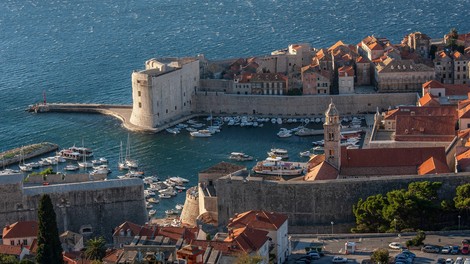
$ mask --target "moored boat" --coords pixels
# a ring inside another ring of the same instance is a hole
[[[190,131],[190,135],[194,137],[208,137],[212,136],[212,133],[208,130],[197,130],[199,131],[191,132]]]
[[[156,210],[155,209],[151,209],[151,211],[150,209],[148,213],[150,217],[151,216],[152,216],[156,214]]]
[[[293,176],[302,175],[305,169],[298,164],[300,163],[289,162],[285,162],[279,157],[272,158],[268,157],[266,160],[258,162],[253,169],[253,171],[259,174],[286,176]]]
[[[232,152],[229,158],[233,160],[242,161],[249,161],[253,160],[253,157],[241,152]]]
[[[274,148],[269,151],[268,154],[270,157],[281,157],[283,159],[288,159],[288,151],[284,149]]]

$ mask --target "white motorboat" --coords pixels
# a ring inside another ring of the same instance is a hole
[[[291,137],[292,136],[291,131],[287,130],[282,130],[278,132],[277,135],[278,137],[283,138]]]
[[[232,152],[229,157],[230,159],[240,161],[249,161],[253,160],[253,157],[246,154],[242,152]]]
[[[85,161],[81,162],[78,162],[79,167],[84,168],[92,168],[93,166],[94,165],[90,162]]]
[[[285,162],[279,157],[272,158],[270,157],[265,160],[257,163],[253,169],[256,173],[260,174],[286,176],[295,176],[303,174],[304,170],[298,163],[290,162]]]
[[[309,157],[313,154],[311,152],[307,150],[308,151],[300,152],[300,156],[303,157]]]
[[[159,203],[159,200],[153,197],[152,197],[148,199],[148,202],[151,203],[156,203],[154,204]]]
[[[166,215],[175,215],[179,213],[177,210],[171,209],[169,209],[165,211]]]
[[[175,209],[181,211],[183,209],[184,205],[182,204],[176,204]]]
[[[32,172],[33,168],[28,164],[21,164],[20,163],[19,168],[22,172]]]
[[[180,177],[181,176],[176,176],[174,177],[170,177],[169,180],[176,183],[188,183],[189,181],[188,179]]]
[[[68,165],[66,165],[64,169],[64,170],[69,171],[74,171],[79,169],[80,168],[76,165],[70,164]]]
[[[176,189],[179,190],[186,190],[186,187],[178,185],[177,185],[173,187]]]
[[[151,211],[150,209],[148,213],[150,217],[151,216],[152,216],[156,214],[156,210],[155,209],[151,209]]]
[[[283,159],[288,159],[288,151],[285,149],[274,148],[270,150],[271,151],[266,154],[271,157],[281,157]]]
[[[150,203],[146,202],[146,208],[149,209],[153,208],[153,205]]]
[[[212,133],[208,130],[197,130],[199,131],[191,132],[190,131],[190,135],[194,137],[208,137],[212,136]]]
[[[167,194],[160,193],[158,196],[160,197],[158,198],[167,199],[168,199],[172,197],[171,195]]]

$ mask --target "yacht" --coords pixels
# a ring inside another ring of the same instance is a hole
[[[270,157],[274,156],[275,157],[279,157],[283,159],[288,159],[288,151],[284,149],[274,148],[270,150],[271,151],[267,153]]]
[[[190,131],[190,135],[194,137],[208,137],[212,136],[212,133],[208,130],[197,130],[199,131],[191,132]]]
[[[240,161],[249,161],[253,160],[253,157],[241,152],[232,152],[229,158],[233,160]]]
[[[298,163],[290,162],[284,162],[281,157],[275,157],[273,158],[269,157],[265,160],[257,163],[253,169],[253,171],[259,174],[273,175],[284,176],[295,176],[303,174],[304,170]]]
[[[66,165],[64,169],[68,171],[74,171],[79,169],[80,168],[76,165],[71,164],[67,165]]]

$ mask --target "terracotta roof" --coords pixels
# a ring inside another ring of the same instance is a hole
[[[430,115],[426,116],[422,115],[398,115],[396,119],[395,140],[400,141],[411,137],[414,142],[415,140],[422,141],[451,141],[455,137],[456,133],[455,124],[456,126],[456,120],[447,116],[436,116]]]
[[[466,128],[468,129],[463,129],[458,131],[458,137],[461,138],[468,138],[468,136],[470,133],[470,128]]]
[[[466,84],[443,84],[438,81],[434,80],[432,80],[423,84],[422,87],[424,90],[436,88],[441,88],[445,89],[445,95],[448,96],[463,95],[467,95],[470,91],[470,85]]]
[[[367,58],[360,56],[356,59],[356,63],[370,63],[370,62]]]
[[[64,263],[71,264],[92,264],[93,262],[93,260],[89,260],[84,257],[83,258],[82,252],[63,252],[63,255]]]
[[[306,174],[304,178],[305,181],[328,180],[332,180],[337,179],[339,173],[337,169],[327,162],[325,161],[315,167]]]
[[[4,245],[0,244],[0,254],[13,255],[18,256],[21,254],[22,248],[20,245],[14,246],[8,245]]]
[[[429,93],[426,93],[424,96],[419,99],[419,105],[422,106],[439,106],[440,104],[438,100]]]
[[[229,222],[227,226],[229,229],[232,228],[243,227],[248,226],[255,229],[270,230],[277,230],[288,220],[288,216],[284,214],[272,212],[268,212],[260,210],[259,211],[255,210],[251,210],[237,215]]]
[[[418,168],[418,175],[433,174],[446,173],[450,173],[450,169],[449,168],[446,164],[441,161],[434,158],[435,157],[430,157],[430,158],[423,162]]]
[[[347,73],[347,76],[354,76],[354,70],[352,66],[342,66],[344,67],[340,67],[338,70],[339,77],[345,77]]]
[[[455,121],[457,120],[458,114],[457,110],[456,110],[455,106],[449,105],[440,105],[438,106],[402,106],[396,109],[390,110],[386,113],[384,119],[387,120],[394,119],[397,117],[395,116],[404,115],[428,116],[452,116]]]
[[[328,47],[328,52],[330,52],[334,50],[340,46],[347,46],[340,40],[338,41],[333,45],[329,48]]]
[[[236,245],[245,252],[249,253],[258,251],[268,240],[267,236],[269,233],[268,231],[260,230],[248,227],[239,228],[233,229],[229,231],[229,236],[223,241],[227,242],[231,242]]]
[[[385,113],[384,120],[392,119],[394,120],[396,115],[397,115],[399,110],[398,108],[396,109],[389,110]]]
[[[456,154],[457,165],[460,167],[460,171],[466,171],[465,168],[468,168],[470,165],[470,149],[468,149],[457,155]]]
[[[20,222],[17,222],[11,225],[4,227],[3,232],[3,238],[19,238],[32,237],[36,237],[38,232],[38,225],[36,221],[24,221]]]
[[[309,160],[308,163],[308,170],[309,170],[315,167],[324,161],[325,161],[325,155],[323,154],[319,154],[317,155],[312,155]]]
[[[227,175],[231,173],[233,173],[240,170],[246,169],[246,166],[243,166],[236,164],[225,162],[221,162],[200,172],[201,173],[217,173]]]
[[[117,263],[117,262],[124,251],[124,249],[112,249],[108,251],[102,261],[105,262]]]
[[[368,46],[370,50],[383,50],[383,49],[382,45],[378,44],[380,43],[374,42],[368,45]]]
[[[156,232],[156,231],[144,226],[138,225],[128,221],[126,221],[115,229],[113,236],[120,236],[122,230],[127,236],[127,231],[130,230],[131,232],[130,237],[136,236],[141,236],[154,237]]]
[[[377,72],[381,73],[382,72],[424,72],[434,72],[434,69],[425,65],[426,64],[416,63],[412,60],[402,60],[394,59],[389,57],[384,60],[383,61],[376,64],[376,68]]]
[[[160,235],[168,238],[174,241],[179,241],[177,240],[182,239],[189,242],[190,241],[196,239],[196,234],[198,230],[198,228],[177,227],[173,227],[169,226],[171,227],[159,227],[158,230],[158,235]]]
[[[190,256],[197,256],[203,254],[204,254],[205,251],[201,249],[198,248],[200,247],[193,245],[186,245],[177,251],[178,256],[179,255]]]
[[[431,157],[433,157],[445,163],[446,159],[444,147],[427,147],[423,148],[395,148],[373,149],[353,149],[341,148],[341,168],[366,167],[383,167],[418,166],[422,164],[426,160]]]
[[[32,243],[28,247],[31,253],[36,253],[38,248],[37,241],[37,239],[34,239]]]

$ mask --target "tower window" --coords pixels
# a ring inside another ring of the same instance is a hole
[[[138,104],[140,109],[141,107],[142,109],[142,103],[140,102]]]
[[[330,141],[334,140],[334,133],[330,132],[328,134],[328,138]]]
[[[140,98],[141,94],[141,91],[138,91],[138,95]]]

